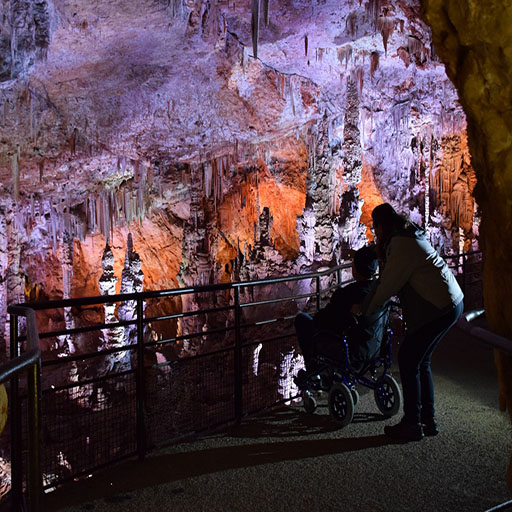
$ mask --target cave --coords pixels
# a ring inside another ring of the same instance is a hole
[[[510,8],[492,0],[484,6],[453,0],[287,0],[282,2],[225,0],[150,0],[97,2],[2,0],[0,34],[0,316],[0,363],[9,357],[9,304],[199,286],[307,273],[346,262],[348,251],[372,241],[370,213],[376,205],[387,201],[425,228],[434,247],[445,257],[482,249],[484,299],[489,327],[501,336],[512,337],[510,246],[506,233],[512,222],[511,128],[507,113],[510,103]],[[40,328],[71,328],[98,321],[119,321],[133,318],[133,304],[121,309],[106,303],[106,307],[37,315]],[[67,335],[41,341],[43,352],[61,357],[102,344],[108,347],[130,343],[134,330],[127,328],[76,344]],[[512,361],[502,353],[495,353],[500,385],[500,408],[511,410]],[[167,304],[151,303],[149,315],[169,314],[206,305],[194,298]],[[203,341],[191,341],[158,353],[158,362],[200,352]],[[156,340],[181,333],[181,327],[166,324],[147,333]],[[123,351],[107,365],[128,369],[130,362]]]

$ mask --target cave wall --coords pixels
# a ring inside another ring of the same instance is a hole
[[[461,102],[467,115],[467,131],[473,166],[477,174],[478,182],[475,193],[481,213],[480,241],[484,258],[484,300],[489,327],[495,332],[512,339],[512,304],[509,291],[512,287],[512,272],[510,267],[512,243],[508,234],[512,226],[512,128],[509,114],[512,82],[512,5],[494,0],[485,3],[460,1],[423,0],[424,16],[431,27],[436,50],[446,65],[446,70],[459,92]],[[502,352],[495,351],[500,387],[500,409],[508,409],[512,419],[512,357]],[[512,489],[512,461],[507,472],[507,483]]]
[[[252,42],[250,9],[241,2],[119,0],[103,5],[75,4],[62,0],[2,0],[2,56],[5,68],[0,80],[0,228],[0,313],[5,321],[5,305],[21,301],[99,294],[104,252],[107,244],[114,256],[107,289],[120,292],[129,236],[140,260],[143,290],[205,284],[299,272],[342,261],[348,247],[358,247],[372,237],[369,229],[371,209],[386,200],[427,228],[434,244],[445,254],[476,246],[477,225],[473,197],[475,178],[466,136],[466,119],[455,90],[432,47],[429,29],[420,18],[417,1],[284,2],[272,7],[268,24],[261,22],[257,59]],[[86,321],[107,314],[97,309],[76,320],[64,315],[39,319],[44,327]],[[8,322],[0,342],[0,353],[6,353]]]

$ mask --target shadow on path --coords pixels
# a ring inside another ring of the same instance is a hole
[[[305,459],[309,458],[362,450],[396,443],[383,435],[354,438],[348,438],[282,441],[271,443],[260,443],[221,447],[149,457],[141,461],[131,461],[99,474],[90,479],[73,483],[46,496],[44,510],[57,510],[63,507],[103,498],[110,498],[116,495],[144,488],[178,481],[191,477],[233,469]]]

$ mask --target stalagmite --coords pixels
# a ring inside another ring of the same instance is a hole
[[[68,232],[64,232],[62,239],[62,270],[63,282],[62,286],[63,290],[63,299],[67,299],[71,298],[71,282],[73,274],[73,239]],[[64,335],[59,337],[59,347],[61,351],[58,356],[63,356],[71,354],[75,352],[75,348],[72,336],[70,335]],[[66,329],[72,329],[75,327],[75,323],[71,308],[67,307],[64,310],[64,317]]]
[[[139,256],[133,249],[132,233],[128,233],[127,246],[124,267],[121,276],[121,294],[137,293],[142,291],[144,275],[141,269],[141,261]],[[119,320],[135,320],[137,317],[137,301],[133,300],[122,301],[119,306],[118,311]],[[129,345],[137,343],[137,325],[129,325],[124,327],[124,338],[121,345]],[[116,353],[115,367],[120,370],[130,368],[130,351]]]
[[[99,281],[99,288],[102,296],[115,295],[117,279],[114,272],[114,256],[108,243],[104,249],[101,262],[103,271]],[[106,328],[102,333],[103,348],[106,349],[122,346],[124,341],[124,332],[123,327],[119,327]],[[116,353],[105,356],[103,370],[99,373],[106,373],[111,372],[115,367],[117,370],[117,364],[120,358],[126,359],[126,352]],[[112,302],[108,302],[103,304],[106,324],[114,323],[118,320],[115,313],[116,309],[116,303]]]
[[[424,193],[425,197],[424,203],[425,221],[425,229],[428,235],[430,224],[430,181],[431,177],[432,157],[431,151],[432,143],[431,127],[429,125],[429,130],[427,133],[427,138],[426,142],[427,154],[428,160],[425,165],[425,189]]]

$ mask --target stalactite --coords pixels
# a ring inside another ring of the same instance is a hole
[[[329,53],[329,49],[327,48],[323,48],[319,47],[321,48],[316,48],[316,54],[315,52],[316,57],[316,61],[320,62],[321,64],[323,61],[323,56],[328,53]]]
[[[378,19],[380,14],[381,8],[381,0],[369,0],[365,4],[365,8],[367,16],[372,26],[376,28],[378,24]]]
[[[410,111],[410,102],[406,101],[399,102],[392,107],[392,114],[393,130],[397,133],[401,130],[402,126],[406,126],[408,124]]]
[[[409,35],[408,38],[408,50],[410,55],[415,56],[413,55],[418,55],[421,60],[423,60],[425,48],[423,42],[416,37],[417,36]]]
[[[358,67],[355,71],[355,81],[357,85],[359,95],[363,94],[362,93],[363,88],[364,84],[364,70],[362,67]]]
[[[371,77],[372,77],[379,66],[379,54],[377,51],[373,51],[371,55],[370,72]]]
[[[267,26],[269,23],[269,1],[271,0],[263,0],[263,11],[265,23]]]
[[[345,64],[345,68],[347,68],[349,60],[352,58],[353,54],[353,50],[351,46],[350,45],[348,46],[342,47],[337,49],[337,58],[341,65]]]
[[[45,162],[44,158],[38,162],[39,172],[39,182],[42,183],[43,179]]]
[[[252,0],[252,10],[251,25],[251,29],[253,49],[253,54],[255,59],[257,59],[259,33],[260,2],[260,0]]]
[[[383,16],[379,16],[377,24],[377,28],[380,32],[382,36],[385,53],[387,56],[387,45],[389,38],[392,34],[394,30],[396,22],[394,18],[390,18]]]
[[[295,103],[294,96],[293,77],[289,76],[291,77],[288,77],[288,85],[289,95],[291,103],[293,115],[294,115],[295,117],[296,113]]]
[[[31,141],[33,142],[35,138],[35,124],[34,113],[33,96],[30,91],[30,88],[29,90],[29,136]]]
[[[212,191],[212,170],[211,166],[209,162],[206,162],[202,164],[204,180],[203,183],[204,185],[203,192],[208,199],[211,195]]]
[[[308,37],[306,34],[304,37],[304,45],[305,55],[307,58],[308,52]]]
[[[345,28],[345,32],[347,32],[353,39],[356,34],[357,30],[357,12],[354,11],[349,14],[346,19]]]
[[[10,46],[11,55],[10,70],[10,74],[11,78],[15,78],[15,68],[16,46],[16,26],[13,22],[12,27]]]
[[[245,74],[247,61],[246,50],[245,46],[242,46],[242,50],[241,61],[242,71],[245,76]]]
[[[13,186],[13,196],[15,201],[19,200],[20,183],[19,162],[19,157],[17,152],[11,156],[11,166]]]
[[[68,143],[71,155],[75,155],[76,150],[77,132],[76,128],[74,128],[71,134],[68,139]]]

